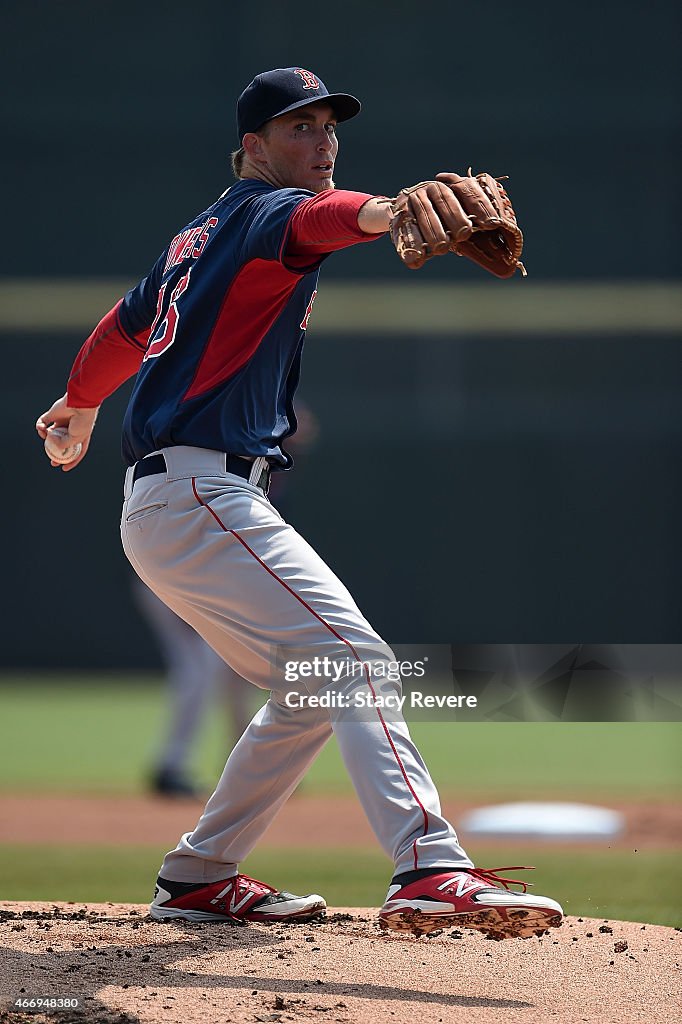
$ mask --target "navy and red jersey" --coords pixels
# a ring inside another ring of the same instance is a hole
[[[297,429],[293,401],[299,378],[304,337],[317,288],[320,263],[334,250],[380,236],[364,234],[357,225],[357,213],[370,195],[331,190],[318,194],[292,188],[278,189],[258,179],[242,179],[176,235],[149,273],[104,318],[82,348],[74,364],[68,386],[69,406],[93,408],[137,370],[137,376],[123,425],[123,455],[128,466],[161,447],[186,445],[215,449],[238,455],[268,457],[274,467],[288,468],[293,462],[281,443]]]

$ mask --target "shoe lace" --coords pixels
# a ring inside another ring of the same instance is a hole
[[[240,873],[234,877],[234,882],[236,883],[240,880],[245,883],[254,891],[261,890],[264,896],[266,896],[276,892],[274,888],[264,883],[245,874]]]
[[[521,886],[523,893],[527,892],[528,887],[534,884],[519,879],[509,878],[497,873],[501,872],[527,870],[535,870],[534,866],[506,866],[492,869],[485,869],[479,868],[473,869],[469,869],[469,873],[478,877],[487,882],[509,889],[512,884]]]

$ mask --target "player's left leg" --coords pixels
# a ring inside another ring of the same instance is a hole
[[[176,848],[166,855],[160,873],[165,878],[186,882],[211,882],[223,879],[237,872],[238,866],[249,854],[296,787],[323,746],[333,733],[325,710],[313,708],[297,711],[271,698],[258,711],[230,754],[221,777],[194,830],[182,836]]]

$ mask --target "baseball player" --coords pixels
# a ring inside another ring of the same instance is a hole
[[[62,468],[72,470],[86,456],[100,403],[124,381],[137,373],[123,428],[123,454],[127,463],[121,531],[125,553],[144,582],[247,680],[271,692],[234,749],[198,823],[164,858],[150,912],[156,920],[308,920],[326,909],[322,896],[285,893],[241,874],[239,868],[333,732],[366,816],[395,869],[379,919],[382,927],[421,933],[456,924],[475,928],[495,938],[535,935],[561,923],[563,909],[550,898],[509,891],[512,880],[474,866],[442,812],[435,786],[398,710],[385,711],[401,689],[390,666],[396,659],[329,567],[276,511],[267,498],[270,475],[293,465],[286,441],[297,429],[294,401],[304,343],[323,261],[335,250],[373,241],[408,224],[399,252],[413,266],[490,230],[493,249],[503,247],[499,218],[475,178],[446,174],[402,192],[397,200],[334,188],[338,125],[359,113],[361,103],[352,95],[329,92],[316,73],[295,66],[259,74],[240,95],[236,109],[240,148],[232,155],[236,183],[173,238],[147,276],[106,315],[77,354],[65,393],[36,422],[40,437],[68,427],[63,443],[76,457]]]
[[[166,697],[168,708],[168,720],[160,738],[160,745],[149,781],[150,790],[161,797],[198,797],[202,791],[191,778],[189,764],[192,746],[198,737],[208,706],[217,700],[227,710],[226,734],[236,741],[246,728],[253,713],[253,688],[226,663],[203,639],[196,631],[173,612],[135,575],[133,586],[133,599],[156,639],[166,670]]]

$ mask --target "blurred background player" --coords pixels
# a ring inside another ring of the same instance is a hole
[[[172,611],[140,580],[134,579],[132,589],[133,599],[153,634],[163,661],[166,674],[165,699],[167,703],[168,720],[163,730],[155,765],[148,780],[151,791],[159,795],[174,797],[201,797],[206,795],[192,777],[191,758],[194,744],[199,736],[208,708],[217,701],[225,706],[225,727],[229,737],[228,750],[243,732],[252,716],[253,687],[221,659],[194,629]]]

